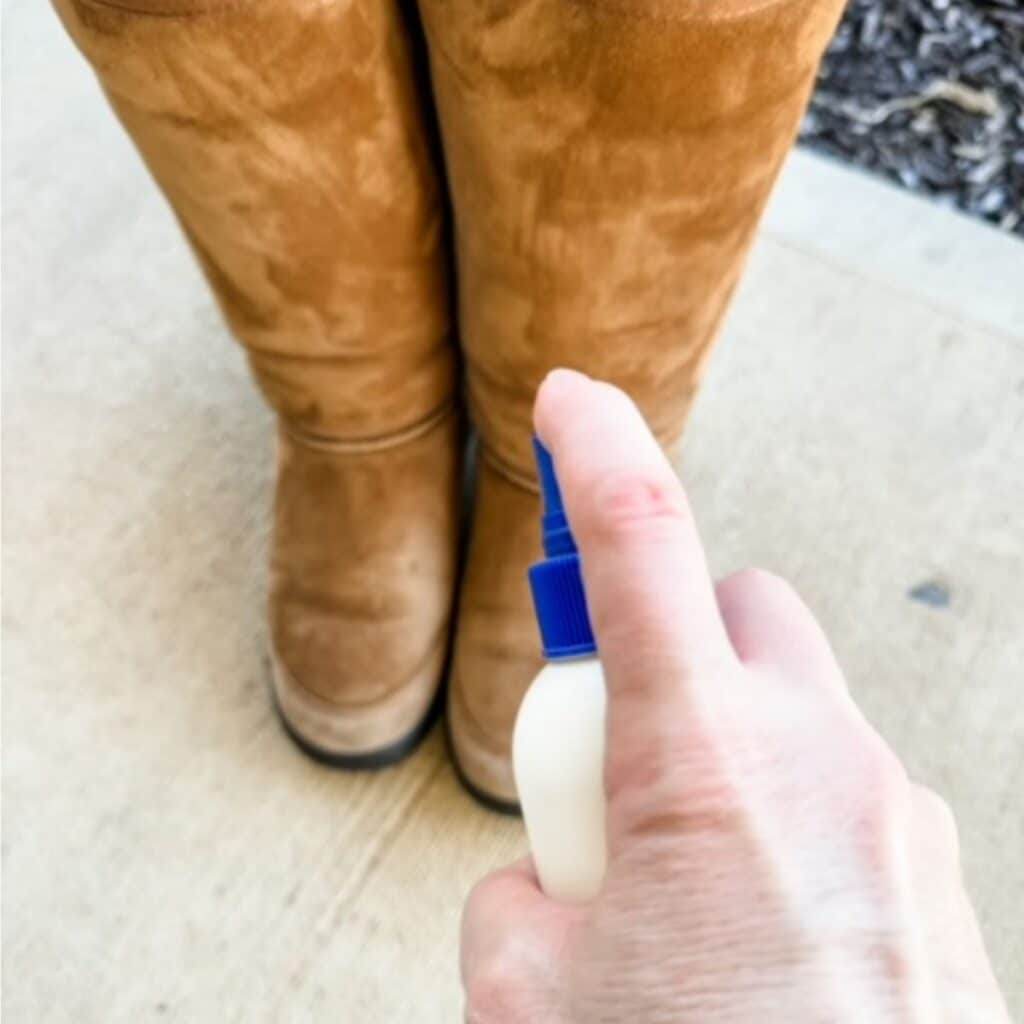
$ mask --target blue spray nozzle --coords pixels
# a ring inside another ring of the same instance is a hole
[[[549,557],[577,552],[577,548],[568,524],[552,457],[539,439],[534,437],[533,441],[543,502],[542,537],[545,554]]]
[[[566,517],[553,459],[536,436],[533,441],[543,502],[542,533],[545,560],[532,566],[529,571],[529,578],[545,656],[550,659],[574,657],[595,653],[596,647],[585,598],[577,548]]]

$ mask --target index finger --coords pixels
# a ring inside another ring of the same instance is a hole
[[[568,518],[579,550],[588,605],[608,685],[611,717],[624,701],[640,703],[635,710],[654,728],[669,703],[677,701],[684,681],[716,671],[733,655],[719,611],[703,548],[682,487],[669,462],[632,401],[621,390],[571,371],[556,370],[542,383],[535,405],[535,429],[553,457]]]

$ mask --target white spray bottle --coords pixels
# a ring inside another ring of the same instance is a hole
[[[604,765],[606,690],[585,598],[577,549],[565,516],[553,462],[547,451],[536,438],[534,442],[544,503],[542,530],[546,559],[530,568],[529,577],[547,664],[533,681],[519,709],[513,739],[513,762],[516,784],[534,861],[543,890],[554,899],[574,903],[590,901],[600,889],[606,865]]]

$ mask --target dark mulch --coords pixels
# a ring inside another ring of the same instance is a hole
[[[1024,237],[1024,0],[852,0],[823,63],[817,87],[801,130],[801,140],[807,146],[879,174]]]

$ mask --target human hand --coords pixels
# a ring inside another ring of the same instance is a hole
[[[898,759],[858,711],[820,626],[789,584],[765,572],[743,571],[714,586],[682,488],[632,402],[615,388],[564,370],[547,378],[534,406],[537,431],[555,459],[567,512],[581,555],[588,602],[608,686],[606,767],[608,866],[602,893],[586,907],[560,905],[543,896],[528,859],[490,876],[475,887],[464,913],[461,958],[468,1021],[477,1024],[614,1024],[887,1021],[999,1022],[1008,1020],[961,877],[955,824],[948,808],[934,793],[910,781]]]

